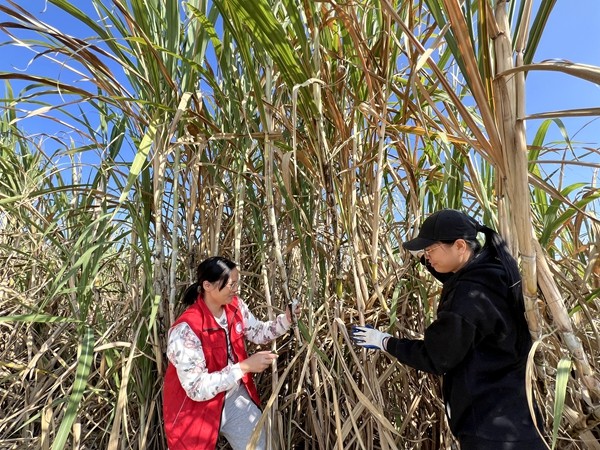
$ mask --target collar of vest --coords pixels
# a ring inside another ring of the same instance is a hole
[[[201,324],[201,329],[208,330],[221,329],[221,328],[216,319],[204,301],[203,297],[198,296],[197,301],[189,308],[195,308],[200,312]],[[227,318],[228,328],[234,323],[234,316],[239,313],[239,303],[237,295],[231,303],[224,306],[224,310]]]

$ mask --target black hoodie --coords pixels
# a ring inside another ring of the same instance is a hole
[[[423,340],[389,338],[386,350],[402,363],[423,371],[443,376],[443,393],[451,430],[456,437],[467,435],[497,441],[523,441],[535,439],[538,435],[530,415],[526,394],[525,370],[528,352],[531,347],[531,340],[525,318],[522,296],[516,299],[511,295],[505,270],[499,260],[486,248],[474,257],[465,267],[453,274],[438,274],[428,265],[430,272],[444,283],[438,308],[436,320],[426,329]]]

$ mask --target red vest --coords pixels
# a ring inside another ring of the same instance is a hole
[[[214,450],[218,439],[225,392],[221,392],[211,399],[199,402],[190,399],[181,385],[175,367],[169,362],[165,376],[163,394],[163,417],[169,450]],[[226,331],[221,328],[201,297],[198,297],[197,301],[186,310],[171,327],[174,327],[183,322],[187,323],[201,341],[208,372],[221,371],[228,363]],[[237,296],[230,305],[225,305],[230,341],[235,362],[242,361],[248,357],[245,346],[242,314],[239,309]],[[258,405],[260,401],[251,373],[246,373],[242,380],[252,400]]]

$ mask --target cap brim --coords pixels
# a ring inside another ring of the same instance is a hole
[[[437,241],[432,240],[418,237],[409,241],[402,243],[403,248],[410,251],[417,251],[422,250],[436,243]]]

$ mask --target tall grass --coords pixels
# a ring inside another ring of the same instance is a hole
[[[490,39],[494,23],[475,3],[466,11],[453,2],[359,2],[354,4],[247,1],[129,2],[90,1],[88,8],[60,0],[49,2],[81,25],[83,40],[51,27],[13,1],[0,6],[7,17],[0,26],[6,39],[26,43],[37,53],[27,74],[3,73],[0,77],[9,80],[3,105],[0,192],[0,328],[0,443],[2,448],[165,448],[160,411],[166,332],[182,308],[178,300],[202,258],[221,253],[241,263],[244,295],[258,317],[273,317],[293,298],[301,299],[304,311],[296,327],[274,345],[281,356],[275,369],[258,377],[272,448],[450,449],[453,441],[445,422],[438,379],[395,364],[388,356],[356,350],[348,341],[347,325],[368,322],[393,333],[418,337],[434,317],[439,287],[401,249],[400,242],[413,236],[424,215],[443,207],[461,208],[505,232],[515,249],[524,248],[514,231],[516,202],[524,202],[541,273],[550,274],[563,310],[547,304],[547,292],[533,299],[540,319],[535,328],[540,338],[530,381],[543,408],[544,424],[557,448],[593,448],[597,439],[598,269],[595,257],[597,189],[591,183],[565,185],[553,175],[545,133],[550,122],[543,124],[520,164],[527,183],[525,192],[516,190],[505,140],[495,108],[514,97],[492,96],[500,83]],[[35,74],[37,61],[55,52],[63,70],[61,80]],[[551,5],[542,1],[523,62],[529,64]],[[51,132],[36,138],[26,131],[34,116],[61,130],[66,127],[72,140]],[[527,1],[508,11],[519,43],[519,26],[527,27]],[[570,144],[582,167],[592,166],[596,151]],[[566,360],[574,360],[575,376],[566,383]],[[64,73],[78,71],[75,83]]]

